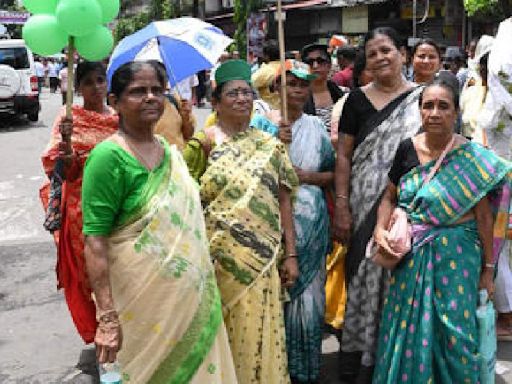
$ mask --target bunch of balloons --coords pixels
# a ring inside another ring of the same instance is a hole
[[[27,44],[34,52],[44,56],[59,53],[67,45],[69,36],[73,36],[76,48],[82,57],[90,61],[97,61],[109,56],[113,46],[113,33],[104,25],[110,22],[117,16],[120,6],[120,0],[23,0],[24,7],[33,14],[23,27],[22,34],[23,38]]]

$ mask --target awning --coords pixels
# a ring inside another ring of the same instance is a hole
[[[331,0],[331,4],[332,6],[341,7],[347,7],[361,5],[366,5],[382,3],[388,1],[386,0]]]
[[[282,7],[283,10],[299,9],[301,8],[310,7],[327,4],[329,3],[329,0],[307,0],[299,2],[290,4],[283,4]],[[208,21],[217,20],[225,18],[231,18],[235,15],[233,12],[225,14],[209,17],[204,20]],[[261,7],[260,12],[267,12],[276,10],[276,5],[268,7],[262,8]]]

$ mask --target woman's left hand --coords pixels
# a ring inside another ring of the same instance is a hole
[[[296,257],[287,257],[283,262],[281,269],[281,279],[284,287],[289,287],[293,286],[295,282],[299,275],[298,263]]]
[[[495,288],[494,279],[494,269],[490,268],[486,268],[484,267],[481,273],[479,287],[479,289],[486,289],[490,298],[492,299],[494,295]]]

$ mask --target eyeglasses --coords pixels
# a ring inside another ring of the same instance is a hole
[[[315,58],[307,58],[303,61],[307,64],[311,66],[316,62],[319,65],[324,65],[330,62],[326,59],[322,57],[317,57]]]
[[[238,96],[241,96],[246,99],[250,99],[254,98],[254,93],[252,89],[234,89],[224,93],[224,95],[228,98],[233,100],[238,98]]]

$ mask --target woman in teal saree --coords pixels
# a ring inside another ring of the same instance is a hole
[[[406,210],[413,229],[413,247],[392,273],[389,290],[384,305],[379,337],[379,344],[373,383],[475,383],[479,382],[478,346],[478,333],[476,319],[478,289],[487,289],[491,297],[494,291],[494,254],[498,253],[493,243],[493,219],[492,203],[499,201],[501,187],[509,182],[512,165],[478,144],[468,142],[461,136],[455,135],[453,145],[436,174],[427,185],[423,182],[439,155],[454,136],[453,130],[458,108],[457,92],[447,80],[437,80],[424,89],[420,104],[424,132],[401,143],[389,174],[390,182],[379,208],[377,225],[374,234],[375,240],[385,252],[394,253],[387,239],[387,227],[392,210],[396,205]],[[494,228],[494,236],[501,234]]]

